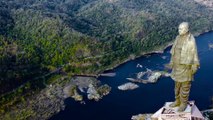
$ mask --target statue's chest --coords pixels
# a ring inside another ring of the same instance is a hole
[[[184,39],[178,39],[177,43],[175,47],[175,51],[179,53],[180,53],[184,45]]]

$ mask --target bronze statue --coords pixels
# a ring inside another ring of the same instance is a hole
[[[170,103],[170,107],[177,107],[178,105],[178,112],[181,112],[185,110],[187,106],[188,99],[191,85],[191,81],[193,80],[193,77],[200,65],[199,62],[196,44],[194,36],[189,32],[189,24],[186,22],[184,22],[180,24],[178,29],[179,34],[176,38],[172,48],[170,52],[171,54],[171,58],[170,63],[166,66],[168,67],[171,69],[172,69],[171,77],[175,82],[175,100],[171,105]]]

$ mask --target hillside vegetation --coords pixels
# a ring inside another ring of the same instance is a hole
[[[80,74],[96,74],[123,62],[128,59],[136,57],[148,52],[161,49],[174,39],[177,34],[177,27],[180,22],[185,21],[190,22],[192,32],[196,34],[204,32],[213,29],[213,14],[212,10],[205,7],[194,1],[184,0],[26,0],[1,0],[0,5],[0,91],[0,95],[9,91],[31,80],[40,79],[38,78],[59,70],[69,75]]]

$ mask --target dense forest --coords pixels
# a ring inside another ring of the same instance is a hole
[[[174,39],[177,34],[177,25],[183,21],[189,21],[192,33],[197,34],[213,29],[213,10],[199,4],[192,0],[104,0],[1,0],[0,3],[0,90],[0,96],[31,80],[40,79],[40,77],[45,76],[56,71],[60,71],[69,75],[82,74],[96,74],[123,62],[128,59],[136,57],[148,52],[161,49]]]

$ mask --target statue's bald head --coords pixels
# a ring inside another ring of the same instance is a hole
[[[179,25],[178,29],[180,29],[178,31],[180,35],[184,35],[189,32],[189,23],[187,22],[183,22]]]

